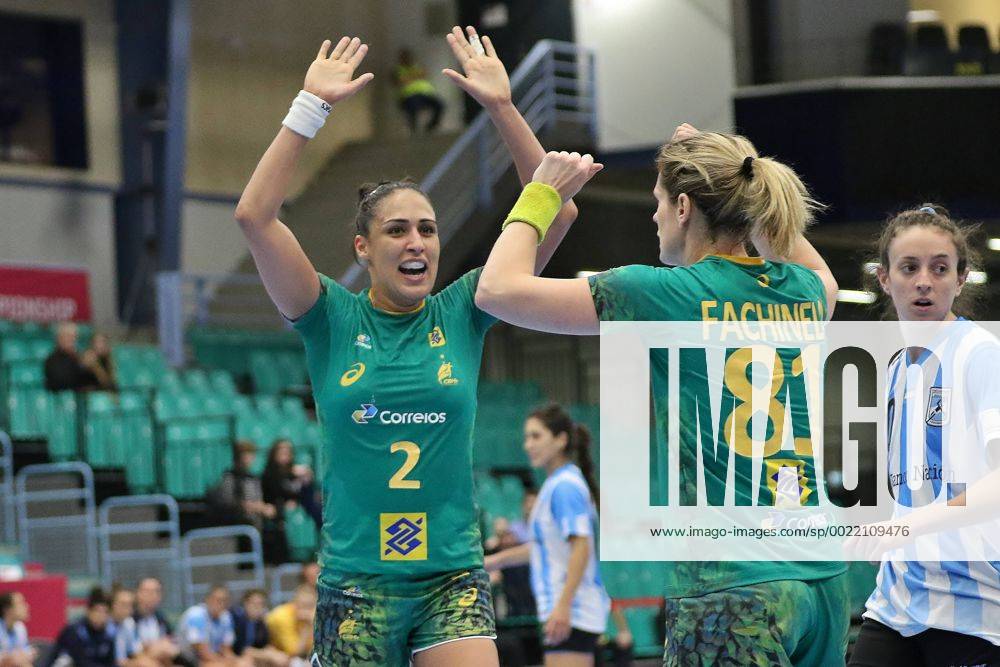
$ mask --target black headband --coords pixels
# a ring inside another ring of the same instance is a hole
[[[751,156],[747,156],[744,160],[741,167],[741,174],[748,179],[752,179],[753,175],[753,170],[752,163],[755,158]]]

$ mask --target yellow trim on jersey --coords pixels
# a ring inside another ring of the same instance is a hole
[[[710,253],[705,255],[702,259],[713,257],[719,258],[736,263],[740,264],[756,266],[763,265],[765,261],[762,257],[739,256],[714,253]]]
[[[368,289],[368,299],[372,307],[379,312],[389,315],[396,316],[404,316],[411,315],[418,312],[424,308],[426,304],[426,299],[423,299],[417,307],[412,310],[401,312],[396,312],[383,309],[376,306],[373,299],[371,289]]]

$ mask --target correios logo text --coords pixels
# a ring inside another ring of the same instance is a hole
[[[373,404],[361,404],[361,408],[353,412],[351,416],[354,422],[358,424],[368,424],[372,419],[377,423],[389,425],[404,424],[440,424],[446,421],[448,415],[444,412],[398,412],[390,410],[380,410]]]

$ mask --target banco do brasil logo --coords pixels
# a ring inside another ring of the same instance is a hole
[[[417,412],[413,411],[401,412],[390,410],[381,410],[372,403],[368,404],[361,404],[360,409],[352,412],[351,419],[358,424],[367,424],[374,419],[376,423],[388,425],[405,424],[443,424],[447,418],[447,412]]]

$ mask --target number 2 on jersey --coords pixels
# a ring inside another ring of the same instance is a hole
[[[419,447],[416,443],[409,441],[401,441],[390,444],[390,452],[394,454],[401,451],[406,453],[406,457],[402,465],[390,479],[388,485],[390,489],[419,489],[422,483],[418,480],[406,479],[406,476],[412,471],[419,461],[420,453]]]

